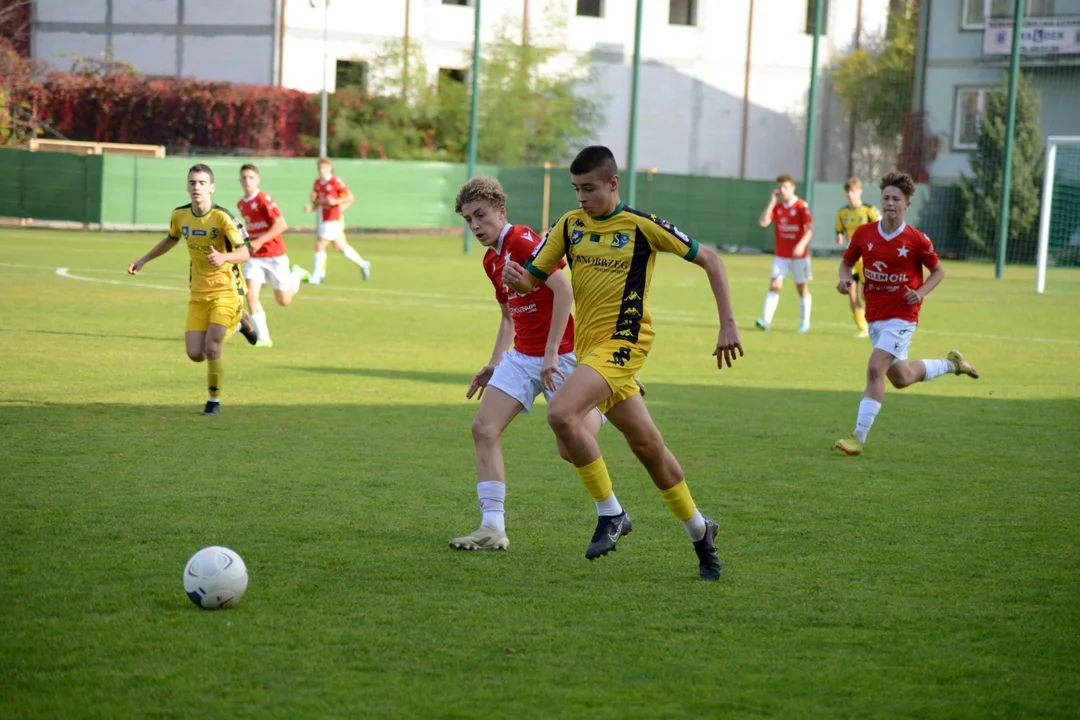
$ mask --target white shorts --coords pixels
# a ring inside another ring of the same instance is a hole
[[[247,261],[244,271],[244,277],[251,282],[256,282],[262,285],[269,283],[275,290],[284,291],[294,289],[294,282],[290,269],[290,263],[287,255],[272,257],[253,257]]]
[[[805,284],[812,280],[811,265],[809,256],[802,258],[783,258],[774,256],[772,265],[770,278],[772,279],[785,277],[790,273],[795,284]]]
[[[320,239],[333,241],[343,239],[344,235],[343,230],[343,224],[341,220],[332,220],[328,221],[320,219],[317,225],[316,235]]]
[[[542,387],[540,374],[543,358],[525,355],[512,348],[503,354],[502,360],[496,367],[488,386],[497,388],[519,402],[523,407],[523,412],[529,412],[536,397],[542,393],[549,402],[553,393]],[[576,356],[572,351],[558,356],[558,368],[565,378],[569,377],[577,365]],[[556,376],[557,386],[561,386],[563,380]]]
[[[880,349],[893,355],[896,361],[907,360],[908,352],[917,324],[908,321],[897,319],[889,319],[868,323],[868,332],[872,346],[876,349]]]

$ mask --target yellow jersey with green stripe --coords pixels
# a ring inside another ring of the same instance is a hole
[[[226,263],[219,267],[212,266],[206,258],[211,247],[224,254],[248,243],[247,233],[225,208],[214,204],[205,215],[196,215],[190,204],[175,209],[171,217],[169,237],[174,240],[182,240],[186,243],[190,256],[189,277],[189,287],[193,299],[207,299],[241,297],[246,294],[246,284],[239,265]]]
[[[656,257],[659,252],[671,252],[691,262],[697,255],[698,243],[661,218],[632,209],[621,203],[610,215],[594,218],[579,209],[566,213],[552,227],[545,238],[534,251],[525,268],[536,277],[544,281],[564,256],[570,268],[575,304],[575,348],[579,359],[592,347],[613,340],[634,344],[646,353],[651,349],[654,336],[648,305],[649,289]]]
[[[865,203],[856,208],[845,206],[837,211],[835,229],[837,234],[844,234],[849,242],[856,228],[864,224],[878,221],[880,216],[876,208]]]

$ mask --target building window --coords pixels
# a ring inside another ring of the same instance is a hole
[[[822,35],[826,34],[827,30],[828,13],[829,9],[828,4],[828,0],[808,0],[807,5],[805,29],[805,34],[810,35],[815,34],[815,18],[817,5],[818,1],[822,3],[822,26],[817,34]]]
[[[576,16],[596,17],[598,18],[603,17],[603,0],[577,0]]]
[[[1014,10],[1014,0],[963,0],[962,15],[962,28],[969,30],[984,30],[986,18],[1011,18]],[[1025,17],[1054,17],[1054,0],[1025,0]]]
[[[697,0],[669,0],[669,25],[697,26]]]
[[[352,87],[365,92],[367,91],[369,66],[366,61],[344,60],[336,60],[335,86],[337,89]]]
[[[957,95],[954,129],[952,143],[954,149],[963,150],[971,150],[976,148],[983,114],[988,96],[997,90],[993,88],[966,88],[958,88]]]

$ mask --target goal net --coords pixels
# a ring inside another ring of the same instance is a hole
[[[1047,139],[1046,160],[1040,211],[1037,257],[1036,290],[1044,293],[1047,267],[1064,266],[1080,266],[1080,136],[1068,137],[1052,136]]]

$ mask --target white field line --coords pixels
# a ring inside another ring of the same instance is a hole
[[[493,297],[465,296],[426,292],[349,286],[320,285],[320,289],[367,295],[385,296],[386,300],[375,297],[337,297],[304,293],[300,295],[307,301],[349,303],[489,312]],[[114,280],[74,274],[70,268],[0,263],[0,267],[54,271],[56,275],[70,279],[114,285],[171,291],[186,291],[186,287],[143,282],[133,278],[129,280]],[[984,333],[940,330],[920,328],[919,333],[925,334],[1006,342],[1030,342],[1067,345],[1080,345],[1080,338],[1023,337]],[[715,321],[715,314],[708,312],[669,310],[654,307],[650,309],[655,317],[676,319],[687,322],[696,321],[705,324]],[[854,329],[851,323],[819,322],[814,325],[821,327]],[[127,275],[125,270],[94,269],[86,272]],[[186,276],[175,274],[155,274],[148,277],[187,280]],[[742,320],[749,325],[754,318],[748,316]],[[440,302],[447,299],[456,302]],[[746,333],[756,332],[748,329]]]

